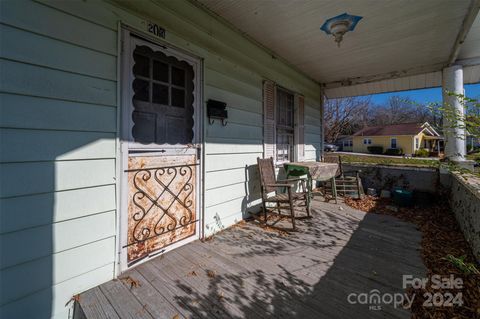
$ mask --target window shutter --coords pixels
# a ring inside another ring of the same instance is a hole
[[[272,157],[275,161],[275,152],[276,148],[275,139],[276,134],[275,109],[275,85],[273,81],[266,80],[263,84],[263,97],[264,119],[263,128],[264,158]]]
[[[295,98],[296,107],[295,126],[296,130],[295,133],[296,155],[296,160],[301,161],[305,160],[305,138],[304,119],[305,115],[304,114],[304,97],[300,95],[296,95]]]

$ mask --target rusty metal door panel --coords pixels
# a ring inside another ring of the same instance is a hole
[[[196,234],[196,179],[196,155],[188,155],[154,156],[137,155],[128,157],[128,224],[127,247],[127,261],[130,265],[141,259],[152,255],[166,247]]]

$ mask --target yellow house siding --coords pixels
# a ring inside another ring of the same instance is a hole
[[[426,135],[422,132],[415,136],[419,138],[419,147],[414,150],[416,150],[425,148],[428,148],[428,144],[427,147],[425,147],[424,142],[425,144],[425,139]]]
[[[391,139],[396,137],[397,141],[397,148],[401,148],[405,154],[412,154],[414,145],[414,135],[404,135],[400,136],[353,136],[353,152],[365,153],[369,153],[367,146],[382,146],[384,152],[389,148],[391,148]],[[369,145],[364,144],[363,142],[365,138],[371,139],[373,142]]]

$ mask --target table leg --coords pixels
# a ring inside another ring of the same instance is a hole
[[[331,180],[332,187],[332,191],[335,201],[336,204],[338,204],[337,198],[337,194],[336,185],[335,177],[334,176]]]
[[[287,166],[285,169],[285,179],[289,179],[290,175],[290,168]],[[285,192],[286,194],[287,189],[285,186],[283,189],[284,194]]]
[[[312,198],[312,179],[310,175],[307,175],[307,205],[308,209],[310,207],[310,203]]]

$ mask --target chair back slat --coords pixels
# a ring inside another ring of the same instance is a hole
[[[270,186],[266,186],[264,185],[271,184],[275,184],[276,181],[275,176],[275,170],[273,162],[273,158],[269,158],[265,159],[257,158],[258,167],[259,169],[260,181],[264,192],[268,193],[276,191],[275,187]]]

